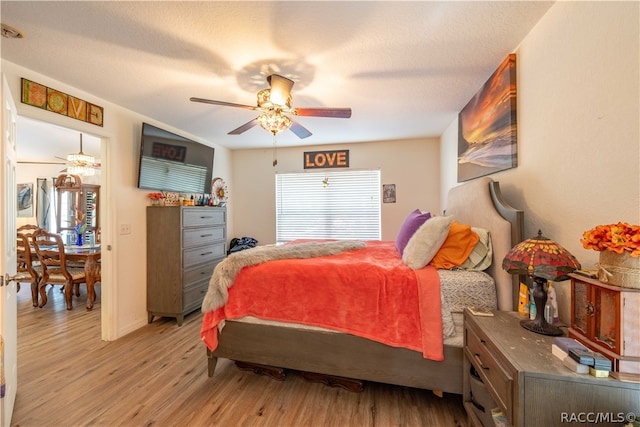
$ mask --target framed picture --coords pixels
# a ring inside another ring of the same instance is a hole
[[[26,183],[24,184],[17,184],[17,217],[34,217],[33,204],[33,183]]]
[[[458,182],[465,181],[515,167],[517,166],[516,95],[516,54],[510,54],[469,102],[459,113],[458,134]]]
[[[396,201],[396,188],[395,184],[383,184],[383,203],[395,203]]]

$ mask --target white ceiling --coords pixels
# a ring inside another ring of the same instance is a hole
[[[237,137],[226,133],[256,117],[255,111],[190,102],[192,96],[255,106],[257,90],[268,87],[264,77],[274,71],[294,79],[293,105],[297,107],[351,107],[354,113],[350,119],[298,117],[298,121],[314,134],[302,141],[289,131],[278,135],[278,145],[345,143],[439,136],[503,60],[516,47],[553,3],[538,1],[415,1],[271,2],[83,1],[0,1],[2,23],[24,32],[24,39],[2,39],[2,58],[204,139],[231,148],[271,147],[272,136],[258,126]],[[45,149],[54,147],[51,129],[44,136],[30,135],[31,140],[47,141]],[[79,141],[77,131],[71,140]]]

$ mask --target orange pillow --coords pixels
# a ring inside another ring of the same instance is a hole
[[[445,241],[430,263],[434,267],[440,269],[449,269],[462,265],[468,257],[479,240],[479,235],[472,231],[470,226],[459,223],[455,221],[451,223],[448,235]]]

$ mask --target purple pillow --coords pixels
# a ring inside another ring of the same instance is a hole
[[[410,239],[420,226],[426,222],[431,216],[430,212],[423,213],[418,209],[416,209],[410,213],[404,221],[400,229],[396,238],[395,245],[398,252],[402,255],[407,244]]]

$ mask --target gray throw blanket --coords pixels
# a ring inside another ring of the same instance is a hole
[[[276,246],[260,246],[231,254],[216,266],[201,308],[203,313],[214,310],[225,305],[228,298],[228,288],[232,286],[236,276],[243,267],[255,265],[273,260],[299,258],[307,258],[338,254],[346,251],[365,248],[366,242],[345,240],[346,241],[314,242],[316,241]]]

